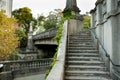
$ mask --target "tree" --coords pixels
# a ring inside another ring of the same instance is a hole
[[[40,15],[37,19],[38,23],[38,26],[42,26],[42,22],[46,21],[45,20],[45,17],[42,15]]]
[[[84,16],[84,22],[83,20],[84,24],[84,28],[87,29],[90,27],[90,21],[91,17],[87,15]]]
[[[19,42],[20,42],[18,47],[21,48],[28,46],[27,45],[27,37],[24,31],[19,27],[15,29],[15,33],[18,38],[19,38]]]
[[[51,11],[44,22],[44,27],[45,29],[49,29],[55,27],[57,27],[59,21],[61,20],[62,16],[62,10],[60,9],[55,9],[54,13],[53,11]]]
[[[14,24],[15,26],[16,20],[13,18],[8,18],[1,10],[0,15],[0,57],[3,58],[8,58],[9,56],[10,55],[14,53],[14,50],[15,52],[18,45],[18,39],[15,34],[15,29]]]
[[[47,16],[45,21],[44,22],[44,27],[46,30],[57,26],[57,15],[53,13],[55,12],[50,12],[48,16]]]
[[[29,26],[31,22],[31,21],[35,21],[32,15],[31,11],[32,10],[27,7],[22,7],[24,8],[17,9],[12,12],[12,14],[18,21],[24,30],[26,34],[27,34],[29,30]]]

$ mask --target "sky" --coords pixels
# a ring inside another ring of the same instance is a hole
[[[38,13],[40,16],[41,14],[48,15],[48,14],[50,11],[54,11],[54,9],[62,9],[63,10],[64,9],[66,4],[66,0],[13,0],[13,10],[18,9],[24,7],[29,7],[32,11],[34,17],[37,17]],[[80,10],[81,10],[81,14],[86,14],[84,13],[88,12],[95,7],[95,4],[96,0],[77,0],[77,4]]]

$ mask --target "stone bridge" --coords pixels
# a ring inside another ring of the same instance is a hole
[[[44,32],[34,35],[33,36],[33,32],[31,30],[28,34],[28,41],[27,50],[23,53],[18,56],[27,57],[28,57],[36,59],[37,57],[42,58],[52,58],[55,52],[57,47],[57,43],[54,38],[56,35],[58,30],[58,26],[57,28],[53,28],[49,29]]]
[[[33,39],[34,45],[57,45],[56,41],[54,39],[55,35],[57,34],[58,28],[53,28],[48,30],[47,30],[44,32],[34,35],[33,34]]]

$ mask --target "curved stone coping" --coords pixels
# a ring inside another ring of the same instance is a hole
[[[64,76],[64,71],[65,57],[66,51],[67,37],[67,31],[68,21],[65,21],[64,25],[63,26],[64,30],[63,28],[63,33],[61,34],[63,34],[61,39],[61,43],[60,43],[58,51],[56,64],[55,64],[50,72],[50,73],[46,79],[47,80],[63,80]]]

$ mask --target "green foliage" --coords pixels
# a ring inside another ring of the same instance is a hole
[[[72,15],[72,13],[71,9],[65,9],[63,12],[63,17],[68,17],[69,19]]]
[[[46,30],[50,29],[51,28],[56,27],[57,26],[56,22],[57,23],[56,21],[48,20],[47,19],[44,23],[44,25],[43,25]]]
[[[9,55],[13,54],[16,50],[16,49],[18,46],[19,41],[18,43],[18,37],[16,37],[15,32],[15,28],[16,20],[14,18],[10,18],[5,15],[3,11],[0,11],[0,58],[2,58],[6,59],[10,56]]]
[[[45,73],[45,78],[47,78],[48,74],[49,76],[50,71],[48,68]]]
[[[53,28],[59,26],[58,23],[59,25],[59,21],[61,21],[62,16],[63,18],[62,10],[60,9],[55,9],[55,11],[51,11],[44,21],[44,28],[47,29]]]
[[[20,48],[28,46],[27,45],[27,36],[24,31],[20,28],[16,28],[15,31],[16,36],[19,38],[20,43],[18,47]]]
[[[27,45],[27,37],[25,37],[20,40],[19,48],[25,48]]]
[[[84,21],[83,25],[84,23],[84,28],[87,29],[90,27],[90,18],[92,17],[88,16],[84,16],[84,20],[83,23]]]
[[[57,26],[57,15],[53,13],[50,13],[47,17],[45,21],[44,20],[44,25],[43,26],[46,30]]]
[[[45,17],[41,15],[42,16],[40,16],[37,18],[38,22],[38,26],[41,26],[43,24],[41,23],[45,21]]]
[[[11,54],[8,58],[8,60],[18,60],[19,56],[18,58],[18,55],[14,54]]]
[[[33,21],[33,17],[31,11],[32,10],[27,7],[22,7],[24,8],[20,8],[13,11],[12,14],[18,21],[19,23],[23,28],[26,34],[28,33],[29,29],[30,22]]]
[[[52,68],[56,62],[57,58],[57,51],[59,50],[56,50],[56,54],[55,52],[54,56],[52,60],[52,63],[50,65]]]
[[[59,44],[60,44],[60,40],[62,36],[63,27],[61,27],[63,26],[59,27],[59,29],[55,37],[56,42]]]
[[[16,28],[15,31],[16,36],[19,37],[19,41],[21,41],[24,37],[25,39],[26,35],[24,31],[20,28]]]

